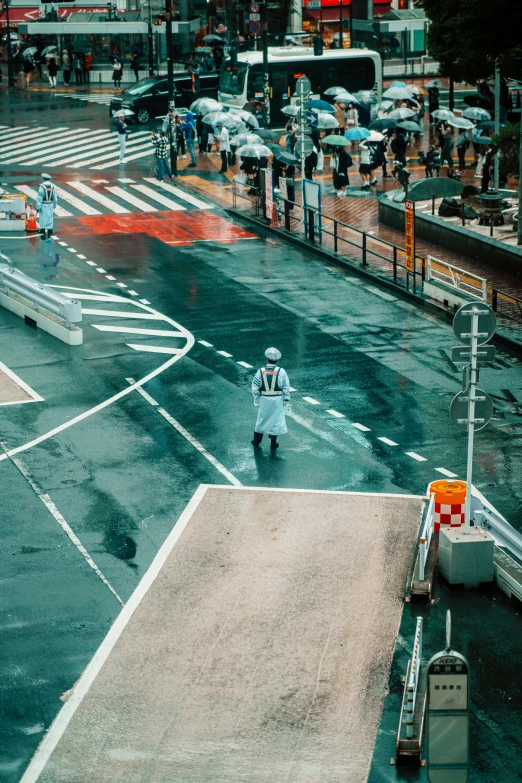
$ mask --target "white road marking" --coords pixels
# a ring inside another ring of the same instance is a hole
[[[70,204],[79,211],[87,215],[99,215],[101,212],[83,201],[59,187],[55,185],[58,198]]]
[[[51,149],[43,153],[32,154],[21,162],[21,166],[32,166],[38,164],[42,164],[50,168],[62,165],[65,160],[72,159],[77,160],[82,157],[83,151],[102,144],[107,145],[109,138],[109,132],[105,130],[96,130],[83,135],[65,146],[60,144],[61,148],[58,152]],[[66,158],[69,154],[73,158]]]
[[[16,185],[15,189],[24,194],[30,197],[36,201],[38,197],[38,193],[32,188],[26,185]],[[56,217],[71,217],[72,213],[69,212],[58,205],[57,205],[54,210]]]
[[[119,282],[115,284],[121,288],[127,288],[127,285],[123,283]]]
[[[320,405],[320,402],[316,400],[313,398],[305,396],[302,399],[310,404],[315,405]]]
[[[168,318],[149,313],[144,313],[129,311],[117,311],[93,309],[82,309],[82,313],[92,315],[96,315],[120,318],[142,319],[149,320],[166,320]],[[127,299],[124,301],[133,302]]]
[[[361,431],[366,432],[371,431],[371,429],[359,423],[353,423],[352,421],[352,426],[353,426]]]
[[[12,149],[12,151],[5,156],[5,160],[0,161],[1,163],[8,164],[14,162],[20,162],[33,157],[37,153],[34,151],[39,151],[47,149],[52,150],[56,144],[56,140],[46,141],[42,144],[38,143],[32,144],[28,146],[24,145],[20,145],[20,150]],[[60,142],[69,142],[74,141],[81,137],[83,137],[86,129],[77,129],[68,133],[64,134],[60,137]],[[10,157],[14,154],[17,157]]]
[[[76,169],[82,167],[89,167],[93,163],[106,160],[113,158],[119,159],[119,148],[117,144],[115,136],[109,135],[102,145],[91,145],[87,151],[70,157],[66,159],[59,161],[59,165],[64,165],[68,168]],[[134,146],[136,149],[143,142],[143,138],[135,138],[134,141],[129,141],[127,146]],[[135,136],[144,136],[147,132],[141,132]],[[94,152],[95,147],[102,147]],[[105,152],[107,150],[111,151]]]
[[[171,355],[169,359],[142,378],[135,384],[124,389],[102,402],[32,440],[12,449],[6,454],[0,456],[1,461],[34,447],[102,410],[121,399],[134,390],[163,372],[180,359],[194,346],[194,336],[172,319],[160,313],[145,305],[133,301],[133,306],[142,310],[148,310],[147,314],[143,313],[140,315],[148,315],[150,319],[165,321],[184,333],[187,341],[184,349],[180,349],[176,355]],[[92,293],[89,290],[78,288],[78,292]],[[70,289],[70,286],[54,286],[61,289]],[[124,317],[128,317],[129,313],[124,313]],[[108,314],[113,315],[109,310]]]
[[[137,351],[142,351],[154,353],[168,354],[173,355],[177,355],[181,351],[176,348],[171,348],[156,346],[151,346],[144,344],[126,344],[131,348]]]
[[[118,181],[124,183],[135,183],[135,180],[128,178],[118,178]],[[108,181],[103,181],[106,182]]]
[[[84,260],[87,258],[84,255],[78,254],[78,258]]]
[[[95,184],[109,184],[109,181],[104,179],[95,179],[97,180],[93,180],[91,181]]]
[[[86,196],[101,204],[113,212],[118,213],[129,213],[129,210],[113,201],[102,194],[89,187],[85,183],[77,181],[71,181],[67,183],[69,186],[74,188]]]
[[[70,247],[67,248],[69,252],[73,253],[77,253],[77,250],[74,249]]]
[[[243,361],[237,361],[236,363],[241,366],[249,369],[252,368],[253,368],[253,366]]]
[[[233,355],[225,351],[217,351],[217,353],[227,358],[231,358],[232,356]]]
[[[95,267],[96,265],[96,263],[92,261],[87,260],[86,263],[88,265],[92,267]]]
[[[94,170],[103,170],[107,168],[126,163],[136,159],[151,155],[151,148],[149,143],[139,147],[137,146],[133,149],[140,150],[144,150],[132,155],[127,154],[129,150],[129,145],[127,145],[127,149],[125,158],[121,162],[119,159],[100,165],[91,167]]]
[[[0,157],[7,157],[11,152],[7,153],[4,151],[15,149],[19,147],[25,149],[26,149],[25,145],[34,141],[35,137],[33,132],[28,132],[24,135],[19,137],[16,142],[2,144],[2,153]],[[69,130],[69,128],[64,127],[62,128],[54,128],[38,135],[38,139],[44,144],[51,139],[55,142],[57,140],[61,140],[63,132]]]
[[[154,201],[156,201],[169,209],[173,211],[186,211],[185,207],[158,193],[157,193],[149,187],[144,185],[135,184],[130,187],[147,196]]]
[[[413,459],[420,462],[427,461],[427,458],[425,458],[418,454],[414,452],[406,452],[406,455],[410,456]]]
[[[170,553],[180,537],[208,488],[202,484],[196,491],[158,552],[149,568],[111,627],[103,641],[75,686],[69,699],[64,705],[51,725],[37,749],[26,770],[20,783],[36,783],[79,706],[82,702],[131,618],[163,567]]]
[[[399,445],[395,442],[385,437],[378,437],[377,439],[390,446],[396,446]]]
[[[144,212],[155,212],[157,211],[156,207],[150,205],[122,188],[116,186],[111,187],[107,187],[106,190],[126,201]]]
[[[139,301],[144,304],[148,305],[151,303],[148,300],[144,299],[140,299]]]
[[[29,400],[23,400],[15,402],[8,402],[0,403],[2,405],[20,404],[30,402],[40,402],[45,400],[37,393],[24,381],[15,373],[3,363],[0,360],[0,370],[11,379],[33,399]]]
[[[333,409],[327,409],[327,411],[325,411],[335,417],[339,418],[343,418],[345,417],[344,414],[341,413]]]
[[[63,291],[64,294],[76,298],[74,299],[82,300],[110,302],[128,302],[129,300],[125,297],[120,296],[112,294],[93,294],[77,293],[74,291]]]
[[[152,178],[145,178],[143,180],[154,184],[186,201],[200,209],[214,209],[214,205],[208,204],[187,193],[179,188],[166,182],[160,182]]]
[[[143,389],[141,389],[140,393],[142,397],[147,400],[150,404],[156,407],[160,404],[147,392]],[[135,384],[135,380],[132,378],[126,378],[126,381],[131,384]]]
[[[69,244],[63,241],[59,241],[58,244],[61,246],[67,247],[68,245]]]
[[[295,392],[298,391],[294,388],[290,386],[289,389],[290,392]]]
[[[11,456],[10,459],[27,481],[37,496],[41,501],[85,559],[88,564],[116,598],[123,607],[124,603],[116,591],[95,563],[90,555],[72,529],[59,511],[49,495],[45,493],[20,457],[15,456]],[[0,443],[6,456],[12,452],[12,451],[6,443]]]
[[[106,270],[101,267],[96,267],[96,271],[102,274],[105,274],[106,272]]]
[[[206,347],[213,347],[213,344],[212,344],[208,342],[203,340],[199,340],[198,342],[202,345]]]
[[[93,327],[101,331],[131,334],[150,335],[166,337],[182,337],[184,336],[182,332],[169,330],[153,329],[126,327],[92,324]]]
[[[444,468],[435,468],[435,472],[436,471],[449,478],[455,478],[459,475]]]
[[[117,279],[114,276],[110,275],[105,275],[106,279],[113,281]],[[142,301],[141,299],[140,301]]]
[[[130,294],[133,296],[139,296],[139,295],[136,291],[129,289],[128,292]]]

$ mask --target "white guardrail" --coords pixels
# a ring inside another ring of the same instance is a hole
[[[476,298],[487,301],[487,279],[478,276],[466,270],[461,269],[442,260],[429,255],[427,256],[427,267],[426,282],[434,281],[447,285]]]
[[[6,265],[0,265],[0,282],[6,287],[8,292],[13,291],[28,300],[33,304],[44,308],[64,319],[68,328],[74,323],[82,322],[81,302],[71,298],[57,291],[34,280],[18,270]]]
[[[415,708],[422,656],[422,638],[423,618],[418,616],[413,647],[413,651],[406,689],[407,689],[406,698],[406,737],[410,740],[413,736],[413,732]]]
[[[430,497],[424,519],[419,541],[418,575],[418,581],[424,581],[425,575],[425,567],[432,535],[434,528],[434,518],[435,498],[433,492]]]

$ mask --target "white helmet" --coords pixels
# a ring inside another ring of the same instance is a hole
[[[265,356],[268,360],[273,361],[278,361],[281,357],[281,352],[277,349],[273,347],[269,347],[265,352]]]

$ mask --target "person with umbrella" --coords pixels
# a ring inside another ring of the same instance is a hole
[[[439,109],[439,89],[436,85],[429,87],[428,92],[428,100],[429,114],[430,124],[434,124],[433,112]]]
[[[22,90],[24,85],[23,78],[24,80],[23,61],[24,59],[20,43],[17,43],[14,51],[12,56],[13,68],[15,79],[15,84]]]
[[[338,197],[342,197],[346,196],[346,188],[349,184],[349,177],[348,168],[353,164],[351,156],[346,150],[346,147],[336,147],[333,148],[330,164],[332,170],[333,186]]]
[[[360,161],[359,172],[363,181],[363,189],[368,190],[370,189],[370,178],[372,174],[372,153],[371,146],[367,143],[366,138],[359,143]]]
[[[187,167],[196,167],[195,138],[196,140],[196,124],[194,121],[194,114],[191,112],[186,112],[185,119],[182,125],[182,129],[184,134],[187,149],[191,158],[191,162]]]
[[[56,79],[58,71],[58,67],[56,59],[57,58],[53,55],[48,56],[47,64],[48,76],[51,89],[52,88],[56,88]]]
[[[346,118],[345,105],[343,101],[336,102],[334,103],[335,117],[339,123],[338,128],[335,132],[342,136],[345,132],[346,128]]]
[[[391,150],[394,154],[394,159],[395,163],[399,162],[406,166],[406,155],[407,143],[405,134],[400,131],[402,130],[396,128],[394,136],[391,141],[390,146]],[[394,172],[393,176],[395,176]]]
[[[228,169],[228,159],[231,152],[230,143],[230,138],[228,130],[224,125],[222,121],[217,123],[217,139],[219,140],[220,146],[221,166],[220,173],[226,173]]]
[[[357,111],[355,108],[354,104],[350,102],[346,111],[346,127],[357,127],[359,124],[359,116]]]
[[[464,171],[466,167],[465,162],[465,151],[469,148],[470,144],[466,129],[461,128],[458,136],[456,141],[456,145],[459,163],[459,170],[460,172]]]
[[[113,57],[113,66],[112,81],[113,79],[115,89],[120,89],[121,85],[122,71],[122,63],[119,58]]]
[[[134,73],[136,82],[139,80],[139,71],[141,66],[138,53],[134,52],[132,56],[130,67]]]
[[[254,400],[254,406],[259,408],[252,444],[255,448],[259,448],[264,434],[268,435],[271,443],[269,447],[273,450],[278,449],[277,436],[287,433],[287,428],[284,407],[290,403],[290,385],[288,376],[285,370],[277,365],[282,353],[277,349],[272,347],[265,351],[266,364],[257,371],[251,385],[251,389]]]
[[[286,149],[291,153],[293,153],[296,137],[297,126],[294,116],[289,116],[285,129],[286,135]]]
[[[89,51],[82,55],[82,70],[83,80],[86,84],[90,83],[90,71],[92,67],[93,60],[92,53]]]
[[[58,204],[58,200],[55,188],[51,181],[51,176],[47,174],[42,174],[42,183],[39,187],[36,204],[36,209],[39,213],[39,224],[40,232],[46,239],[52,236],[54,228],[54,210]]]
[[[62,60],[63,76],[64,86],[70,86],[71,66],[71,62],[69,53],[67,49],[64,49],[62,55]]]
[[[25,77],[25,87],[30,89],[31,77],[34,71],[34,64],[31,56],[25,56],[23,63],[23,69]]]
[[[452,154],[453,150],[453,129],[449,123],[442,122],[440,135],[443,141],[441,153],[441,164],[448,163],[447,175],[450,179],[454,177],[453,170],[454,166]]]
[[[125,121],[125,116],[122,112],[119,116],[117,124],[117,131],[120,151],[119,160],[122,161],[124,160],[126,148],[127,130],[127,125]]]

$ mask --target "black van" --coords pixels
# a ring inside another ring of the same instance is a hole
[[[168,89],[166,76],[156,76],[143,79],[133,84],[111,99],[110,106],[110,116],[116,111],[123,108],[134,112],[134,117],[128,118],[142,124],[156,117],[166,115],[168,108]],[[174,96],[175,106],[188,108],[198,97],[206,97],[217,98],[219,79],[219,73],[199,75],[199,82],[200,90],[196,95],[193,91],[191,78],[189,74],[175,74],[174,81]]]

